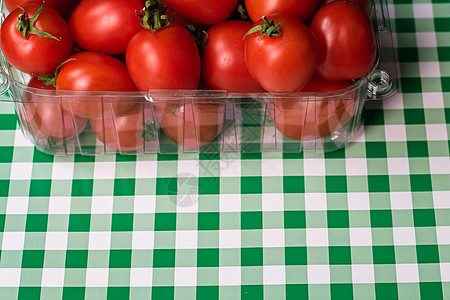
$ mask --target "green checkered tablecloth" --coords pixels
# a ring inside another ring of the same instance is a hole
[[[325,154],[303,153],[221,154],[151,155],[129,156],[111,155],[92,157],[78,156],[52,157],[35,150],[21,133],[11,103],[0,102],[0,299],[240,299],[450,299],[450,6],[447,0],[396,0],[389,8],[394,22],[394,39],[398,42],[401,89],[397,95],[385,101],[370,102],[366,105],[364,126],[352,144],[342,150]]]

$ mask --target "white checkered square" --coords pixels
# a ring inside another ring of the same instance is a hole
[[[413,6],[413,10],[414,18],[419,19],[424,18],[428,19],[429,18],[433,18],[433,7],[431,3],[414,3]]]
[[[135,249],[145,249],[143,250],[149,249],[153,249],[154,247],[154,231],[133,231],[132,236],[132,248]]]
[[[219,248],[223,249],[228,248],[240,248],[241,246],[241,230],[220,230],[219,233]]]
[[[419,276],[418,265],[416,264],[397,264],[396,267],[397,282],[400,283],[415,283],[419,282]]]
[[[179,249],[196,249],[198,245],[198,233],[197,231],[185,230],[179,230],[177,231],[176,232],[176,248]]]
[[[308,210],[315,211],[326,211],[327,209],[327,195],[324,193],[309,193],[305,194],[305,210],[310,211]]]
[[[19,268],[0,268],[0,287],[19,287],[21,274],[21,269]]]
[[[433,174],[450,174],[450,157],[431,157],[429,158],[430,168],[430,173]],[[450,182],[449,185],[450,187]]]
[[[156,197],[155,195],[151,195],[143,196],[138,195],[134,197],[134,212],[138,214],[144,214],[155,213]]]
[[[285,245],[285,241],[284,230],[282,229],[264,229],[262,233],[263,235],[263,247],[284,247]]]
[[[450,243],[450,226],[437,226],[436,229],[437,240],[439,245],[449,245]]]
[[[286,270],[285,266],[264,266],[263,269],[263,284],[266,285],[282,285],[286,283]]]
[[[420,72],[421,77],[440,77],[441,75],[439,62],[419,62],[419,66]]]
[[[375,283],[374,265],[370,264],[354,264],[356,265],[352,265],[352,281],[353,283],[364,284]]]
[[[109,250],[111,247],[111,232],[90,232],[89,235],[89,249],[92,250]]]
[[[158,162],[156,161],[142,161],[138,160],[136,164],[136,171],[135,169],[136,175],[136,179],[156,178],[157,176],[157,166]]]
[[[306,238],[307,246],[312,247],[317,247],[328,246],[328,229],[326,228],[306,228]]]
[[[44,268],[42,271],[42,276],[41,287],[64,287],[65,269],[63,268]]]
[[[10,177],[11,180],[30,180],[32,177],[32,173],[33,165],[30,161],[30,163],[26,162],[27,163],[18,162],[14,162],[16,163],[11,164]]]
[[[54,196],[49,198],[49,204],[48,213],[51,214],[70,214],[71,201],[71,197],[64,197]]]
[[[86,281],[85,286],[88,287],[108,287],[109,272],[109,268],[87,268],[86,271]]]
[[[304,159],[304,176],[325,176],[326,172],[325,161],[322,159]]]
[[[349,158],[345,160],[346,168],[346,174],[350,176],[365,176],[368,174],[367,167],[367,163],[366,159],[360,158]]]
[[[443,93],[437,92],[429,92],[427,93],[422,93],[423,103],[423,107],[426,109],[435,109],[433,108],[442,109],[443,106],[444,107]]]
[[[428,47],[433,48],[437,47],[437,44],[436,33],[432,32],[416,32],[416,38],[417,46],[420,48],[424,48]]]
[[[241,267],[237,267],[231,266],[233,267],[220,267],[219,270],[219,285],[222,286],[237,286],[241,284]]]
[[[174,273],[174,285],[175,287],[180,286],[195,286],[197,282],[197,268],[193,267],[176,267]]]
[[[112,214],[113,210],[113,197],[111,196],[93,196],[92,199],[91,209],[93,214]]]
[[[6,209],[6,214],[8,215],[19,214],[23,215],[27,214],[28,210],[29,197],[9,197],[7,202]]]
[[[391,141],[389,142],[396,141],[405,141],[407,140],[406,129],[405,125],[385,125],[385,133],[386,141]]]
[[[284,195],[282,194],[278,194],[274,193],[272,194],[262,194],[262,210],[265,211],[283,211],[284,209]]]
[[[416,243],[415,233],[415,229],[412,227],[394,227],[393,230],[393,240],[395,245],[400,246],[408,246],[415,245]]]
[[[241,195],[239,194],[223,194],[219,195],[219,206],[220,212],[240,212],[241,210]]]
[[[433,191],[433,205],[435,209],[450,209],[450,200],[449,202],[450,196],[450,191]]]
[[[330,266],[328,265],[308,265],[307,268],[307,272],[308,284],[330,284]]]
[[[351,210],[370,210],[370,198],[368,194],[366,193],[350,193],[347,195],[348,201],[348,209]]]
[[[449,137],[447,133],[447,125],[445,124],[427,124],[426,126],[427,140],[430,141],[445,141],[449,139]],[[450,158],[447,157],[449,160],[450,162]]]
[[[10,250],[23,250],[24,248],[25,233],[23,232],[3,232],[3,237],[1,246],[1,250],[5,251]]]
[[[67,249],[68,237],[68,232],[47,232],[46,234],[45,247],[46,250],[65,250]]]
[[[371,228],[349,228],[350,238],[350,242],[351,246],[372,246],[372,233]]]
[[[266,159],[261,161],[261,175],[264,176],[283,176],[283,160],[279,159]]]
[[[408,192],[391,192],[390,196],[391,200],[391,209],[396,210],[408,210],[413,209],[412,193]]]
[[[404,157],[393,157],[391,158],[387,158],[388,168],[389,175],[407,175],[410,173],[409,164],[408,158]]]
[[[153,275],[153,269],[151,268],[131,268],[130,273],[130,286],[135,287],[148,287],[152,285]]]
[[[54,162],[52,166],[53,167],[52,172],[52,179],[55,180],[71,180],[73,177],[74,167],[74,163],[72,162]]]
[[[116,162],[96,162],[94,165],[94,175],[93,175],[95,179],[114,179],[116,174],[115,173]]]
[[[220,162],[220,177],[240,177],[241,175],[241,162],[240,160],[232,159],[221,159]]]

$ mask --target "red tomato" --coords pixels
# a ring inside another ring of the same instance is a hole
[[[370,9],[372,0],[345,0],[347,1],[355,4],[361,8],[364,12],[368,13]],[[336,1],[338,0],[327,0],[326,4],[331,2]]]
[[[355,79],[364,75],[373,67],[376,57],[376,43],[374,33],[368,16],[360,8],[353,4],[345,1],[336,1],[327,4],[320,9],[313,18],[311,25],[311,29],[317,37],[320,47],[320,62],[316,73],[325,79],[334,81]]]
[[[10,13],[1,26],[1,32],[0,45],[4,56],[12,65],[21,71],[36,75],[50,74],[71,54],[73,42],[69,28],[63,18],[54,10],[46,6],[44,6],[35,23],[34,27],[51,35],[56,38],[44,37],[31,33],[25,39],[22,35],[20,31],[15,28],[20,15],[26,16],[31,20],[41,6],[34,4],[25,8],[25,13],[19,8]]]
[[[126,65],[119,60],[102,53],[94,52],[81,52],[71,56],[67,62],[63,64],[56,80],[56,90],[95,91],[136,91],[136,88],[126,69]],[[105,103],[105,97],[93,96],[68,96],[63,105],[67,109],[73,112],[75,115],[86,118],[98,118],[107,113],[112,109],[116,114],[121,114],[126,112],[135,104],[132,99],[123,98],[121,102]]]
[[[54,142],[59,141],[65,138],[69,138],[77,135],[84,129],[87,123],[87,119],[78,118],[62,108],[61,102],[55,97],[56,93],[40,91],[29,89],[24,93],[23,110],[19,115],[21,122],[33,136],[36,141],[52,139]],[[43,82],[36,77],[33,77],[28,84],[28,87],[51,91],[56,89],[50,85],[48,86],[43,86]]]
[[[120,151],[133,151],[141,149],[144,147],[146,141],[149,141],[156,133],[152,124],[147,122],[152,122],[151,116],[152,117],[150,106],[145,107],[145,104],[141,104],[134,107],[124,115],[105,114],[103,119],[91,119],[90,122],[92,128],[97,138],[110,148]]]
[[[142,29],[140,18],[134,13],[141,11],[144,7],[144,0],[84,0],[75,9],[70,19],[69,24],[75,42],[85,50],[101,52],[111,55],[117,55],[125,53],[128,43],[134,35]]]
[[[46,5],[52,8],[58,12],[61,16],[63,16],[68,12],[70,5],[70,0],[45,0]],[[25,7],[32,4],[37,4],[41,5],[44,0],[5,0],[4,3],[8,11],[12,12],[14,10],[19,6],[21,7]]]
[[[126,63],[130,74],[138,89],[145,91],[149,89],[196,89],[199,83],[201,66],[199,52],[194,40],[188,31],[184,28],[176,24],[172,24],[154,32],[150,30],[142,30],[131,39],[126,51]]]
[[[318,62],[318,45],[316,39],[311,31],[299,20],[293,16],[281,14],[267,16],[267,20],[272,21],[281,27],[280,31],[281,35],[269,37],[265,35],[261,35],[260,31],[250,34],[245,37],[245,59],[248,70],[251,75],[266,91],[273,92],[288,92],[297,91],[304,87],[312,77],[316,69]],[[260,20],[254,25],[263,25],[264,21]]]
[[[223,21],[232,13],[238,2],[238,0],[165,0],[164,2],[171,7],[175,11],[180,13],[180,14],[193,21],[200,24],[212,25]]]
[[[245,62],[244,51],[245,42],[242,37],[253,27],[253,23],[246,21],[233,20],[219,23],[210,28],[204,38],[209,40],[203,50],[202,67],[202,79],[207,85],[213,89],[224,90],[231,92],[241,92],[245,93],[258,92],[264,91],[259,84],[250,76]]]
[[[245,4],[249,15],[251,19],[255,22],[259,21],[263,16],[267,16],[273,14],[282,13],[291,15],[301,20],[305,20],[313,11],[319,2],[319,0],[267,0],[263,1],[259,0],[245,0]]]
[[[224,103],[197,103],[187,102],[183,104],[169,104],[163,107],[155,106],[155,112],[161,127],[169,138],[178,144],[186,148],[197,149],[213,141],[217,136],[223,127],[224,113]]]
[[[357,94],[358,92],[346,89],[354,84],[350,81],[327,81],[315,75],[301,91],[310,93],[314,96],[314,92],[322,92],[318,98],[277,98],[274,104],[270,104],[270,114],[275,123],[277,129],[285,136],[295,140],[312,140],[329,135],[346,124],[352,117]],[[340,93],[335,91],[343,89]],[[329,93],[322,93],[329,91]]]

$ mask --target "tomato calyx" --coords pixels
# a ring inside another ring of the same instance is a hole
[[[249,30],[245,35],[244,38],[250,34],[259,32],[260,36],[258,39],[259,41],[263,36],[272,37],[278,37],[282,35],[281,32],[281,28],[280,24],[275,24],[274,20],[268,20],[265,15],[261,18],[265,21],[262,25],[257,25]]]
[[[149,141],[156,140],[157,138],[157,131],[155,127],[155,122],[153,118],[148,119],[150,120],[145,121],[143,125],[142,124],[142,128],[140,136],[140,140],[144,141]]]
[[[135,14],[141,18],[141,25],[146,29],[148,29],[154,32],[159,30],[170,25],[170,16],[166,15],[166,11],[168,7],[164,6],[160,0],[146,0],[142,15],[137,13]]]
[[[37,35],[45,38],[49,38],[54,39],[58,41],[62,41],[60,37],[59,39],[47,32],[37,29],[34,25],[42,11],[44,7],[45,3],[45,0],[40,7],[39,7],[34,16],[30,19],[29,18],[24,8],[18,6],[23,12],[23,13],[19,15],[17,24],[16,24],[15,28],[21,33],[22,37],[27,38],[31,34]]]
[[[55,74],[43,75],[38,75],[38,79],[42,81],[42,87],[52,85],[50,86],[56,87],[56,84],[57,78],[61,70],[61,67],[66,63],[70,61],[76,60],[75,58],[71,58],[61,63],[56,69],[54,73]]]
[[[41,148],[48,151],[55,152],[63,147],[64,147],[64,140],[59,140],[59,141],[52,137],[48,135],[44,135],[44,136],[36,141],[36,145]]]

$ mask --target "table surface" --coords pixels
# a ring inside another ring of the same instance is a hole
[[[390,7],[399,54],[401,91],[386,101],[371,102],[366,105],[364,127],[352,143],[342,150],[326,154],[303,153],[294,155],[281,153],[204,155],[82,156],[52,157],[37,151],[21,134],[11,102],[0,102],[0,299],[149,299],[217,299],[296,299],[309,297],[315,299],[450,299],[450,6],[447,0],[396,0]]]

